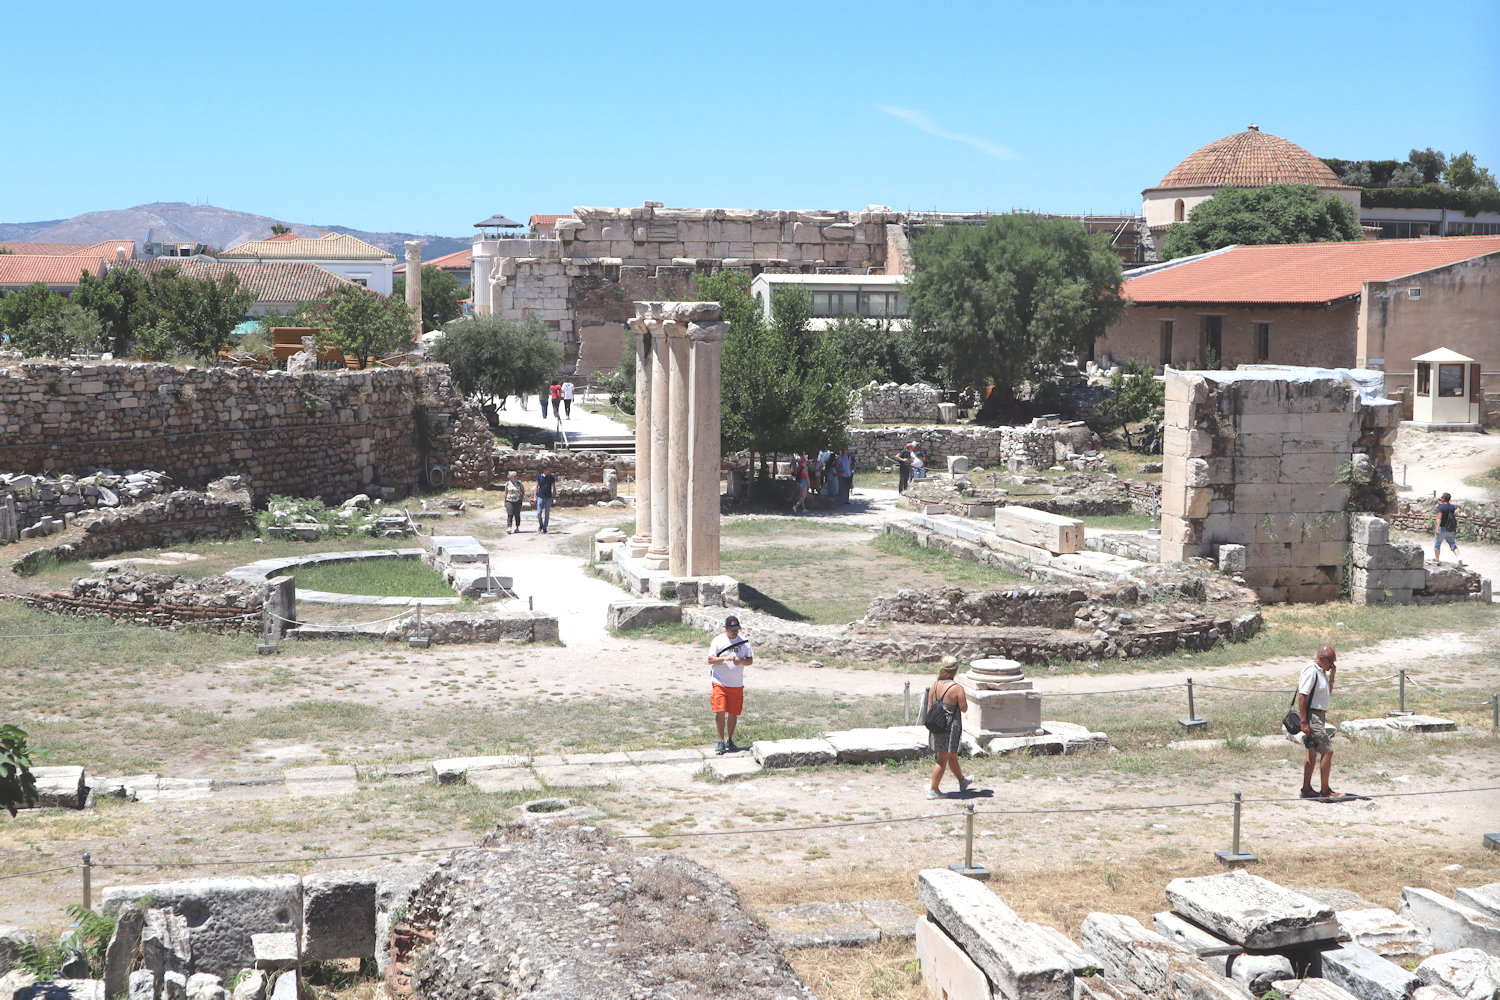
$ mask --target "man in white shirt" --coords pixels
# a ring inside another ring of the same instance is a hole
[[[561,388],[564,411],[567,418],[571,420],[571,404],[573,400],[575,388],[570,379],[563,382]]]
[[[1326,722],[1326,713],[1331,703],[1331,690],[1336,676],[1336,654],[1332,646],[1321,646],[1315,660],[1304,667],[1297,687],[1297,701],[1302,723],[1303,742],[1307,748],[1301,797],[1327,799],[1341,797],[1331,789],[1329,782],[1333,750],[1332,744],[1333,732]],[[1312,785],[1313,773],[1320,760],[1321,788],[1315,790]]]
[[[736,752],[747,748],[735,746],[732,739],[738,718],[743,709],[743,667],[753,664],[753,651],[748,641],[739,635],[740,622],[735,615],[726,618],[724,633],[712,640],[708,661],[712,668],[711,709],[714,713],[717,733],[720,738],[715,751],[720,754]]]

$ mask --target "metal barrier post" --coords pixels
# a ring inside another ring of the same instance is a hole
[[[910,699],[911,682],[907,679],[904,683],[903,703],[904,701],[904,725],[910,726],[911,722]]]
[[[430,639],[424,632],[422,621],[422,606],[419,601],[415,606],[416,613],[414,630],[408,637],[408,646],[414,648],[428,648],[430,644]]]
[[[1500,692],[1492,694],[1491,700],[1492,714],[1492,730],[1500,731]]]
[[[92,897],[91,874],[92,865],[90,852],[85,851],[82,855],[82,896],[83,906],[86,910],[92,908]]]
[[[1242,795],[1241,791],[1235,791],[1232,806],[1232,835],[1231,850],[1215,852],[1215,857],[1223,864],[1231,867],[1237,864],[1246,864],[1260,861],[1257,857],[1241,850],[1241,821]]]
[[[973,864],[973,847],[975,812],[975,804],[970,802],[963,805],[966,811],[965,822],[965,849],[964,862],[961,866],[957,865],[948,866],[950,870],[979,881],[988,881],[992,874],[983,866]]]
[[[1206,720],[1198,717],[1195,710],[1193,681],[1190,676],[1186,681],[1188,712],[1188,717],[1179,719],[1179,724],[1186,728],[1194,728],[1206,725]]]
[[[1399,684],[1398,709],[1387,713],[1391,717],[1412,715],[1414,713],[1406,709],[1405,704],[1406,682],[1406,668],[1399,668]]]

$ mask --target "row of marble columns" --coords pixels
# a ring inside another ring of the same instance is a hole
[[[719,554],[721,345],[729,324],[719,321],[720,306],[711,302],[638,302],[630,325],[636,336],[636,534],[629,542],[630,555],[643,558],[647,570],[664,571],[673,578],[717,575],[720,568]]]

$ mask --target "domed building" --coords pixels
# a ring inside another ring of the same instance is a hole
[[[1143,190],[1143,213],[1154,242],[1160,247],[1162,233],[1172,224],[1186,219],[1196,205],[1213,197],[1220,188],[1230,186],[1245,188],[1276,184],[1311,185],[1328,195],[1342,198],[1360,209],[1360,188],[1344,185],[1328,166],[1296,143],[1260,130],[1252,123],[1245,131],[1221,138],[1196,150],[1169,171],[1157,186]]]

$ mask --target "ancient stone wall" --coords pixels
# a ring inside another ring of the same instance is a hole
[[[635,457],[631,455],[616,455],[605,451],[587,450],[557,452],[532,449],[513,449],[497,445],[493,450],[494,479],[503,480],[512,469],[524,480],[534,481],[535,475],[546,467],[558,476],[593,482],[602,481],[604,468],[615,468],[621,480],[635,472]]]
[[[1390,543],[1389,522],[1373,514],[1356,514],[1351,517],[1351,549],[1349,590],[1351,602],[1360,605],[1431,603],[1472,600],[1490,603],[1491,584],[1477,573],[1463,569],[1455,564],[1426,567],[1425,562],[1426,539],[1419,543]]]
[[[1072,628],[1076,612],[1085,606],[1088,596],[1082,589],[1068,587],[1020,588],[1001,590],[967,591],[961,588],[947,587],[934,590],[903,589],[892,595],[881,596],[872,600],[866,612],[866,620],[934,624],[1034,626],[1056,629]]]
[[[200,486],[223,475],[243,474],[257,498],[273,493],[340,501],[374,483],[405,490],[425,480],[433,465],[441,465],[450,486],[487,483],[492,439],[453,390],[445,366],[299,374],[259,373],[237,368],[178,368],[162,364],[92,364],[22,363],[0,368],[0,470],[86,473],[93,468],[159,469],[183,485]],[[446,414],[423,462],[415,414],[421,406],[431,415]]]
[[[23,596],[25,603],[46,611],[87,617],[100,616],[137,625],[164,627],[192,624],[217,632],[259,632],[262,628],[261,614],[263,590],[239,580],[213,576],[189,580],[179,576],[148,573],[128,569],[74,580],[69,591]]]
[[[851,391],[853,419],[867,423],[936,423],[940,417],[938,407],[942,400],[942,390],[921,383],[909,384],[871,382],[869,386]]]
[[[1396,403],[1363,401],[1352,386],[1338,378],[1284,371],[1172,372],[1167,375],[1162,500],[1162,562],[1214,556],[1219,545],[1236,544],[1246,546],[1245,580],[1265,601],[1335,601],[1341,594],[1343,560],[1348,547],[1347,487],[1333,480],[1358,452],[1387,467],[1400,413]]]
[[[1025,468],[1049,468],[1055,461],[1056,431],[1052,428],[1014,427],[964,427],[941,425],[902,425],[875,427],[854,427],[850,429],[850,452],[858,471],[892,464],[891,458],[909,442],[916,441],[921,448],[930,473],[944,469],[947,458],[952,455],[967,455],[971,467],[1003,465],[1013,455],[1020,457]]]

